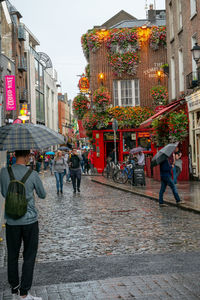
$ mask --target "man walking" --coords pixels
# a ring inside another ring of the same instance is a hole
[[[8,255],[7,257],[8,261],[8,281],[10,285],[13,298],[11,299],[36,300],[42,300],[42,298],[33,296],[28,293],[31,288],[35,261],[38,245],[38,237],[39,233],[37,211],[35,207],[34,189],[40,198],[44,199],[46,195],[43,185],[37,172],[36,171],[28,172],[26,165],[29,160],[30,151],[26,150],[15,150],[16,158],[16,164],[14,165],[8,170],[8,168],[2,168],[0,174],[0,179],[1,193],[4,198],[6,198],[10,181],[16,180],[21,183],[23,182],[25,186],[25,194],[27,202],[27,209],[24,215],[16,219],[5,213],[6,225],[6,239]],[[22,240],[23,242],[23,260],[21,280],[19,278],[18,261]]]
[[[73,187],[74,191],[75,194],[77,189],[78,192],[80,192],[81,174],[81,168],[80,163],[82,159],[80,155],[79,156],[76,149],[73,149],[71,156],[68,161],[69,163],[70,173]]]
[[[161,207],[166,206],[167,206],[163,201],[163,195],[166,189],[167,185],[171,188],[177,204],[180,204],[185,202],[181,201],[177,190],[175,185],[172,179],[171,174],[171,170],[172,168],[167,158],[160,164],[160,166],[161,185],[159,196],[159,204]]]

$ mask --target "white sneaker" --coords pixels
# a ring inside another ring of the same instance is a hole
[[[23,298],[21,297],[18,299],[23,300],[42,300],[42,298],[40,297],[36,297],[29,294],[28,293],[27,297]]]

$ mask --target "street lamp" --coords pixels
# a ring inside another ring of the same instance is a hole
[[[200,47],[197,42],[196,44],[195,42],[195,44],[191,50],[192,52],[193,57],[196,63],[197,64],[200,58]]]

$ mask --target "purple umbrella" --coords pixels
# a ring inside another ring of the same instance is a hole
[[[130,150],[130,154],[134,154],[144,151],[144,148],[140,147],[135,147],[137,148],[134,148]]]

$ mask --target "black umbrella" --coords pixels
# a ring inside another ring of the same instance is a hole
[[[159,151],[158,152],[153,158],[151,162],[151,166],[153,167],[160,164],[166,159],[171,156],[171,155],[174,151],[178,145],[180,143],[176,142],[178,143],[172,143],[167,145]]]
[[[63,137],[54,131],[44,126],[35,125],[33,124],[27,123],[25,124],[17,124],[7,125],[0,128],[0,151],[9,150],[7,151],[21,150],[38,149],[42,149],[47,148],[53,145],[63,144],[65,138]]]

